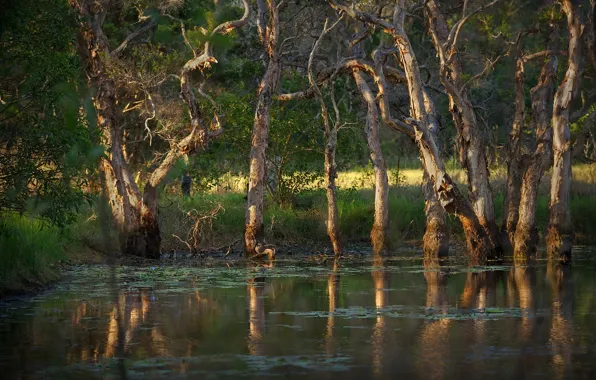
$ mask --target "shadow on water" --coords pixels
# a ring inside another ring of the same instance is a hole
[[[444,260],[377,256],[362,264],[339,261],[314,267],[289,263],[265,264],[229,268],[155,267],[86,267],[72,271],[68,280],[53,290],[34,298],[0,305],[0,366],[4,379],[54,379],[227,378],[260,378],[264,375],[283,378],[388,378],[398,376],[429,379],[472,378],[590,378],[596,368],[593,358],[596,345],[596,296],[595,263],[590,259],[576,260],[572,268],[540,260],[508,266],[475,268],[463,267]]]

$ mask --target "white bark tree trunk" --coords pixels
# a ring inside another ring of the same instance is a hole
[[[565,77],[555,93],[553,109],[553,171],[551,179],[550,198],[550,210],[549,225],[547,235],[547,249],[550,255],[556,257],[563,262],[570,262],[571,254],[573,235],[573,229],[570,210],[570,191],[572,171],[571,167],[570,132],[569,121],[570,109],[575,96],[578,92],[581,70],[580,66],[582,57],[581,35],[583,27],[578,8],[573,0],[561,0],[563,8],[566,15],[569,35],[568,54],[568,66]]]
[[[258,255],[259,247],[264,245],[264,230],[263,211],[266,169],[266,156],[270,119],[270,107],[279,85],[281,71],[280,60],[277,49],[279,30],[278,8],[275,0],[266,0],[267,11],[259,8],[259,14],[269,13],[269,19],[265,30],[263,43],[268,59],[266,71],[259,86],[257,104],[255,114],[250,153],[250,164],[249,185],[245,218],[245,231],[244,238],[245,252],[247,256]],[[258,2],[259,6],[264,6],[263,2]]]
[[[500,250],[500,242],[498,229],[494,214],[493,194],[489,179],[488,165],[486,156],[484,139],[479,128],[474,110],[467,93],[466,84],[462,79],[462,70],[457,58],[457,35],[453,39],[443,15],[436,0],[429,0],[426,4],[426,9],[429,20],[429,30],[440,59],[440,78],[449,96],[450,109],[458,134],[458,146],[460,163],[466,172],[468,181],[469,195],[474,211],[490,238],[493,246],[493,252],[498,254]]]
[[[353,76],[360,93],[367,107],[367,115],[365,129],[365,133],[375,176],[375,195],[374,218],[371,234],[371,239],[375,253],[382,253],[387,247],[387,237],[389,217],[389,188],[387,171],[381,148],[379,134],[379,113],[375,98],[371,90],[366,81],[364,74],[360,71],[354,71]]]

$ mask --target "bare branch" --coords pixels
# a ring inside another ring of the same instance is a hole
[[[459,91],[462,92],[469,87],[472,83],[480,78],[493,69],[497,62],[507,54],[503,54],[498,56],[492,61],[491,62],[488,58],[487,61],[489,62],[481,72],[477,74],[466,82],[462,86]]]
[[[110,53],[111,57],[118,57],[126,48],[130,42],[144,33],[153,28],[156,24],[155,20],[151,20],[146,24],[140,28],[136,31],[128,35],[122,43],[115,49]]]
[[[196,57],[196,53],[195,49],[187,37],[185,25],[183,21],[179,19],[168,14],[163,15],[171,19],[180,23],[181,30],[181,34],[185,43],[189,48],[192,52],[194,57]]]
[[[451,51],[449,61],[454,51],[456,51],[457,41],[460,34],[462,28],[469,19],[474,15],[482,11],[487,8],[492,6],[496,4],[500,0],[493,0],[493,1],[476,9],[466,16],[457,22],[452,28],[450,32],[447,40],[443,48],[447,51]],[[465,5],[464,7],[464,13],[465,11]]]

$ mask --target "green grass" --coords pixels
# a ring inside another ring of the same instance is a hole
[[[203,194],[184,199],[172,195],[161,200],[160,215],[164,250],[184,250],[189,249],[176,238],[171,237],[175,234],[184,240],[192,222],[186,213],[190,210],[196,210],[195,216],[206,215],[219,203],[223,208],[202,231],[202,239],[198,245],[202,249],[222,247],[241,239],[244,227],[244,213],[245,201],[242,194],[225,193],[221,194]],[[309,190],[299,194],[291,204],[280,206],[267,199],[265,207],[265,233],[267,242],[275,244],[290,244],[319,245],[328,243],[325,224],[326,214],[326,199],[323,190]],[[425,229],[424,199],[419,186],[400,186],[391,188],[389,205],[390,221],[390,239],[395,247],[404,241],[421,239]],[[371,189],[338,190],[339,223],[344,245],[368,243],[373,220],[374,207],[374,195]],[[596,212],[596,195],[572,196],[572,212],[578,244],[592,244],[596,242],[596,223],[593,223]],[[548,195],[540,195],[538,200],[537,225],[541,233],[545,230],[548,219]],[[463,234],[458,220],[453,216],[449,216],[448,222],[453,240],[463,240]],[[501,220],[503,195],[499,193],[495,196],[497,220]]]
[[[65,258],[64,240],[58,228],[44,225],[40,220],[13,214],[0,215],[0,296],[10,293],[32,290],[51,282],[57,278],[56,264]]]

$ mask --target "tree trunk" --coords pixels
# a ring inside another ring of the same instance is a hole
[[[573,231],[571,220],[570,209],[571,161],[569,115],[573,100],[578,91],[580,71],[580,62],[582,57],[581,42],[582,24],[579,12],[573,0],[562,0],[563,8],[566,14],[569,34],[568,59],[568,66],[565,77],[559,86],[554,97],[553,114],[553,171],[551,179],[550,200],[550,215],[547,236],[547,250],[551,256],[556,257],[563,262],[569,262],[571,258]]]
[[[249,186],[245,219],[245,232],[244,241],[246,256],[252,256],[258,254],[257,247],[264,244],[263,204],[264,200],[266,152],[268,140],[270,117],[270,107],[274,96],[277,91],[281,73],[280,62],[277,50],[277,43],[279,35],[278,10],[275,0],[266,0],[269,14],[269,20],[265,33],[263,44],[268,57],[267,69],[259,86],[258,99],[255,113],[250,156],[250,163]]]
[[[479,128],[474,110],[467,93],[467,84],[462,79],[462,70],[457,58],[457,32],[455,35],[455,39],[451,38],[445,19],[436,0],[431,0],[426,3],[429,22],[429,30],[440,59],[440,78],[449,96],[450,109],[458,134],[458,150],[460,162],[467,175],[470,200],[475,213],[488,235],[494,248],[493,252],[499,254],[500,250],[499,231],[495,219],[494,213],[493,194],[489,179],[488,163],[486,157],[484,138]]]
[[[515,112],[512,127],[509,136],[509,140],[507,166],[507,180],[504,199],[503,210],[503,223],[501,235],[501,241],[504,251],[512,252],[513,246],[515,231],[519,217],[519,206],[521,194],[521,184],[523,173],[520,141],[524,123],[525,114],[524,73],[524,62],[521,56],[516,60],[515,83]]]
[[[379,113],[374,95],[366,82],[364,74],[360,71],[354,71],[353,76],[361,95],[367,106],[367,116],[365,129],[365,133],[370,153],[370,156],[375,175],[375,193],[374,220],[371,235],[374,253],[382,253],[387,247],[387,238],[389,215],[388,205],[389,197],[389,191],[388,178],[386,166],[381,149],[378,124],[379,118]]]
[[[423,192],[425,197],[425,214],[426,218],[425,233],[423,237],[423,253],[425,258],[435,258],[448,256],[449,248],[449,232],[446,223],[446,212],[437,198],[432,182],[427,172],[424,171],[422,183]],[[438,147],[440,145],[438,115],[434,103],[426,91],[423,94],[425,102],[425,110],[429,119],[429,131],[433,136]]]
[[[376,81],[379,87],[378,98],[383,119],[388,125],[409,135],[414,139],[418,147],[423,167],[433,182],[434,190],[441,205],[447,212],[455,214],[460,220],[463,227],[472,264],[482,264],[493,251],[491,242],[470,205],[460,192],[457,186],[446,172],[431,128],[435,122],[427,110],[426,102],[431,102],[430,98],[424,95],[423,83],[420,76],[419,68],[408,37],[403,27],[405,13],[403,0],[400,0],[395,9],[394,22],[390,23],[369,14],[357,11],[354,7],[340,6],[332,2],[332,6],[361,21],[380,26],[393,37],[394,42],[400,52],[400,56],[406,76],[410,98],[410,114],[415,120],[410,121],[411,125],[406,125],[392,118],[385,93],[386,85],[381,60],[375,59],[376,63],[375,68],[377,75]]]
[[[152,258],[159,257],[159,246],[155,251],[147,238],[146,232],[142,226],[141,209],[142,200],[141,193],[130,172],[125,162],[122,149],[123,145],[123,133],[119,123],[120,111],[116,101],[116,91],[114,82],[106,73],[104,59],[109,59],[111,55],[108,46],[108,40],[103,31],[102,27],[105,16],[105,10],[86,1],[72,1],[72,5],[80,13],[81,19],[80,49],[83,59],[86,63],[91,85],[96,91],[93,101],[97,116],[97,125],[104,137],[103,142],[108,151],[107,157],[101,160],[101,167],[105,174],[108,197],[116,227],[118,231],[121,254],[142,256]]]
[[[554,82],[558,67],[558,57],[553,54],[548,57],[543,65],[538,82],[531,90],[532,112],[532,126],[535,131],[535,146],[529,157],[525,158],[526,168],[522,180],[517,224],[513,241],[514,251],[514,257],[521,258],[526,258],[535,255],[538,242],[538,234],[535,226],[537,194],[541,179],[551,162],[552,156],[551,151],[552,133],[550,113],[548,107],[554,91]],[[556,27],[551,33],[550,37],[549,48],[557,47],[558,31]]]
[[[339,229],[337,201],[336,200],[336,185],[337,171],[335,158],[336,154],[337,138],[339,123],[339,109],[335,101],[333,87],[335,83],[331,83],[331,95],[336,116],[335,124],[331,125],[327,108],[321,91],[317,83],[313,70],[314,57],[322,39],[327,33],[337,25],[340,20],[328,28],[328,20],[326,20],[323,30],[314,45],[309,56],[308,67],[308,79],[321,108],[321,114],[324,126],[324,137],[325,141],[324,160],[325,181],[327,201],[327,219],[326,223],[328,235],[332,244],[335,256],[341,256],[342,252]]]
[[[449,252],[449,233],[446,224],[446,213],[437,198],[434,189],[433,182],[425,170],[424,172],[422,185],[425,198],[425,211],[426,221],[425,232],[422,240],[424,257],[447,257]]]

